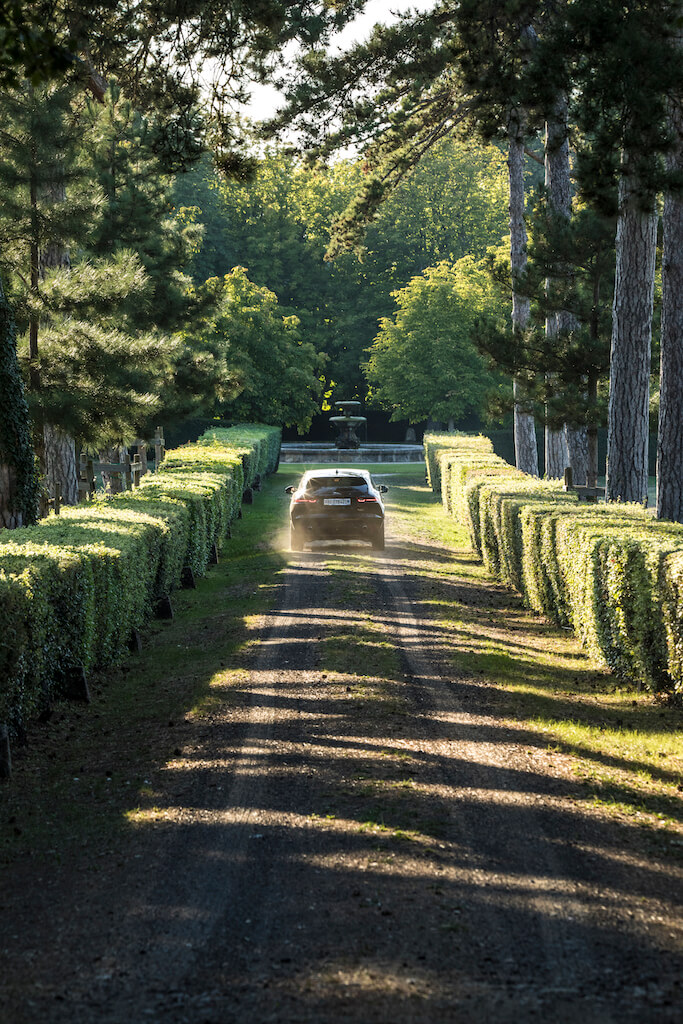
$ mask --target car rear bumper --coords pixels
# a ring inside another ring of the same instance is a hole
[[[292,516],[292,525],[304,535],[324,538],[328,537],[347,538],[361,537],[375,533],[381,528],[384,518],[381,514],[366,513],[362,514],[356,513],[314,514]]]

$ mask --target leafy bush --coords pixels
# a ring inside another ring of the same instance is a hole
[[[494,455],[486,438],[451,435],[429,435],[424,439],[433,490],[440,490],[444,507],[468,527],[472,542],[492,574],[520,592],[529,606],[565,626],[571,626],[587,650],[623,681],[656,691],[683,691],[683,526],[659,521],[642,506],[626,504],[594,505],[579,503],[574,492],[565,493],[556,482],[526,477]]]
[[[133,629],[139,629],[150,616],[157,601],[178,586],[185,565],[196,574],[205,573],[213,544],[220,544],[240,508],[244,483],[277,467],[281,432],[276,428],[247,426],[206,433],[197,443],[169,452],[158,473],[145,475],[138,489],[70,508],[31,527],[0,533],[0,620],[4,625],[0,638],[0,722],[7,722],[15,730],[62,692],[70,672],[112,664],[125,656]]]

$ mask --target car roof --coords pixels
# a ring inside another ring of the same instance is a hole
[[[301,482],[305,482],[311,479],[323,479],[327,478],[336,479],[347,477],[362,477],[370,482],[371,478],[368,470],[348,468],[336,468],[305,471]]]
[[[369,477],[369,472],[363,469],[358,469],[346,467],[336,467],[335,468],[312,470],[305,471],[305,476],[324,477],[352,476],[362,476]]]

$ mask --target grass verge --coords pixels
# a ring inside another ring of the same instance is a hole
[[[448,654],[454,676],[473,679],[486,685],[489,710],[536,754],[541,752],[551,770],[582,783],[582,799],[611,814],[617,814],[661,834],[663,844],[682,856],[683,810],[683,709],[659,703],[650,695],[615,685],[614,679],[587,658],[569,631],[563,631],[523,608],[520,598],[491,581],[470,545],[465,531],[445,511],[426,486],[408,481],[397,492],[392,515],[398,526],[410,531],[418,544],[422,536],[433,547],[405,568],[416,578],[422,612],[451,640]]]

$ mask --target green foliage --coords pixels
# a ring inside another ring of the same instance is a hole
[[[302,335],[329,358],[325,369],[327,389],[332,386],[337,398],[365,398],[366,387],[359,367],[380,318],[390,316],[393,306],[391,293],[432,264],[469,255],[480,258],[505,232],[505,163],[499,150],[449,139],[434,148],[382,208],[376,220],[369,226],[360,259],[352,251],[338,250],[333,261],[325,258],[331,242],[331,227],[367,176],[364,165],[341,159],[329,167],[308,168],[284,153],[268,152],[259,163],[252,182],[222,181],[207,161],[178,179],[174,192],[178,208],[199,207],[198,218],[204,230],[203,246],[193,259],[193,275],[197,284],[212,276],[221,277],[237,265],[246,267],[251,280],[275,292],[284,312],[299,317]]]
[[[197,443],[206,446],[216,444],[234,448],[242,455],[245,466],[245,485],[250,486],[258,475],[263,477],[276,471],[279,465],[281,434],[279,429],[258,424],[239,424],[229,428],[216,428],[207,430]]]
[[[240,507],[244,480],[243,462],[263,473],[276,464],[281,432],[275,428],[248,426],[219,432],[223,442],[209,435],[196,446],[170,451],[159,473],[145,476],[139,489],[64,510],[32,527],[2,532],[0,547],[0,613],[4,626],[0,644],[0,719],[17,727],[61,693],[70,670],[105,666],[124,657],[132,629],[140,629],[151,613],[156,599],[178,587],[183,566],[190,565],[197,575],[206,571],[212,544],[221,542]]]
[[[0,83],[5,87],[15,87],[24,79],[28,78],[33,84],[37,84],[53,76],[62,74],[73,65],[74,55],[56,31],[54,26],[46,22],[45,12],[37,9],[35,4],[28,5],[20,0],[1,0],[0,5]]]
[[[446,506],[468,525],[472,539],[488,568],[502,581],[520,591],[529,606],[566,626],[571,626],[588,651],[624,681],[657,692],[683,690],[682,598],[683,526],[656,521],[642,506],[623,504],[588,506],[577,503],[575,495],[562,492],[555,482],[527,478],[492,454],[487,440],[453,435],[429,435],[424,441],[431,470],[432,487],[447,479],[450,486]]]
[[[392,419],[409,419],[412,423],[432,417],[436,419],[458,419],[468,413],[481,411],[486,392],[493,384],[475,345],[480,319],[494,319],[495,311],[491,290],[485,277],[477,272],[471,260],[464,259],[453,265],[444,261],[428,269],[419,277],[413,278],[406,287],[393,293],[398,308],[393,319],[384,318],[380,322],[380,330],[371,348],[365,369],[373,397],[383,406],[392,410]]]
[[[670,96],[680,96],[683,85],[683,67],[679,52],[680,6],[677,0],[662,0],[657,4],[625,4],[616,0],[580,0],[567,6],[564,17],[553,23],[539,55],[540,72],[554,61],[556,72],[561,66],[572,85],[572,120],[577,126],[578,157],[577,172],[581,193],[595,208],[613,216],[615,209],[615,185],[624,172],[637,178],[644,202],[672,184],[680,188],[680,180],[670,181],[664,159],[673,142],[668,121]]]
[[[136,256],[123,251],[110,260],[89,260],[52,271],[43,283],[39,295],[26,295],[28,317],[39,316],[42,324],[38,354],[30,359],[28,334],[24,336],[18,348],[27,379],[38,380],[40,384],[29,391],[29,404],[33,422],[40,427],[45,423],[58,424],[63,431],[78,438],[82,445],[97,447],[111,443],[113,439],[128,440],[145,432],[148,422],[159,417],[163,386],[172,372],[172,361],[179,345],[154,332],[127,332],[114,325],[127,326],[121,308],[132,302],[145,303],[149,282]]]
[[[205,328],[207,341],[225,362],[234,378],[233,395],[226,401],[217,401],[212,411],[221,418],[297,426],[302,433],[306,430],[319,406],[320,385],[319,370],[322,360],[312,344],[301,340],[297,317],[283,315],[275,295],[250,281],[244,268],[237,267],[222,279],[208,280],[200,291],[211,296],[216,312]]]
[[[576,204],[570,219],[552,213],[545,190],[539,190],[529,216],[528,262],[526,272],[515,281],[516,293],[530,300],[529,328],[523,333],[513,331],[509,325],[482,321],[477,344],[499,371],[522,382],[531,407],[538,411],[552,429],[586,427],[593,432],[606,421],[606,400],[611,334],[611,306],[614,293],[615,219],[599,215],[583,204]],[[501,299],[510,297],[512,288],[508,251],[505,246],[488,252],[485,263]],[[497,412],[511,410],[512,395],[496,396]],[[555,320],[557,330],[548,334],[547,320]]]
[[[103,195],[89,243],[89,249],[94,255],[107,258],[123,249],[136,252],[148,280],[148,293],[143,303],[131,301],[125,310],[129,323],[138,329],[171,332],[185,326],[193,313],[193,298],[185,271],[201,242],[201,228],[182,211],[175,210],[171,196],[173,181],[157,151],[154,119],[135,109],[116,84],[111,83],[101,104],[89,103],[86,112],[86,131],[83,142],[94,177]]]
[[[34,87],[24,81],[20,87],[2,92],[0,102],[3,131],[0,137],[0,183],[3,195],[0,224],[2,243],[0,254],[3,270],[20,295],[28,290],[32,269],[39,272],[40,266],[31,267],[50,246],[58,246],[62,252],[87,235],[98,205],[99,195],[88,180],[88,173],[79,153],[81,129],[73,107],[79,92],[74,84]],[[12,276],[15,269],[24,276],[23,282]],[[62,202],[65,188],[69,194],[69,203]],[[14,304],[14,294],[9,292],[8,299]]]
[[[88,444],[97,445],[134,436],[158,410],[160,382],[171,375],[171,361],[160,336],[143,334],[128,314],[149,304],[151,284],[137,256],[121,249],[114,256],[86,258],[100,207],[100,194],[87,179],[87,167],[79,148],[83,133],[74,86],[24,88],[3,94],[2,111],[10,126],[0,139],[0,181],[5,187],[0,226],[4,242],[0,254],[9,285],[9,292],[23,335],[19,347],[25,366],[30,410],[36,428],[48,423]]]

